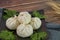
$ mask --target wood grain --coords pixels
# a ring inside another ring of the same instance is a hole
[[[0,8],[5,8],[14,10],[21,11],[32,11],[33,10],[44,9],[46,6],[45,2],[49,1],[47,0],[0,0]]]

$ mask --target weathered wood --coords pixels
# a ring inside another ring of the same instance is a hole
[[[43,4],[36,4],[26,5],[14,7],[8,8],[7,9],[15,10],[20,11],[29,11],[38,10],[46,8],[46,5],[42,3]]]
[[[0,8],[3,7],[1,8],[13,9],[11,10],[23,11],[29,11],[41,9],[44,9],[46,6],[45,2],[50,1],[48,0],[0,0]]]
[[[0,0],[0,7],[14,6],[13,5],[16,5],[17,6],[18,5],[19,6],[19,5],[26,5],[26,2],[27,4],[31,4],[32,3],[33,4],[33,3],[41,3],[41,2],[44,2],[48,0]],[[20,4],[18,5],[18,4]]]

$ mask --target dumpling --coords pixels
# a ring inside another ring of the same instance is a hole
[[[30,23],[32,26],[34,30],[39,29],[40,28],[42,23],[40,19],[41,18],[35,17],[33,18],[32,18]]]
[[[18,21],[23,24],[28,24],[31,20],[31,16],[28,12],[24,11],[26,12],[20,12],[20,14],[18,16]]]
[[[6,27],[9,29],[14,30],[18,27],[19,23],[17,20],[17,16],[9,18],[6,20]]]
[[[31,25],[27,24],[28,25],[22,24],[20,24],[17,28],[17,35],[24,38],[24,37],[28,37],[32,35],[33,33],[33,29]]]

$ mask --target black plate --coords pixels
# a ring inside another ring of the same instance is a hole
[[[7,29],[5,24],[5,20],[3,20],[2,15],[3,13],[4,15],[4,9],[0,9],[0,31],[4,30],[6,30],[4,29],[9,30],[9,29]],[[40,29],[36,30],[36,32],[45,31],[46,31],[45,19],[41,19],[42,21],[42,25]],[[19,37],[16,35],[16,40],[30,40],[29,36],[28,38],[23,38]],[[36,10],[38,11],[42,14],[44,15],[44,10]],[[14,29],[14,34],[16,34],[16,32]],[[32,13],[31,11],[30,13]],[[11,31],[12,30],[10,30],[10,31]]]

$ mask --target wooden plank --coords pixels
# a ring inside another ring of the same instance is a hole
[[[29,11],[42,9],[46,7],[45,1],[46,2],[49,0],[0,0],[0,8],[5,8],[14,10],[21,11]]]
[[[0,0],[0,7],[6,7],[18,5],[22,5],[25,4],[23,5],[33,3],[38,3],[48,1],[46,0]]]
[[[20,11],[28,11],[39,10],[43,9],[47,7],[44,3],[39,3],[35,4],[25,5],[18,6],[7,8],[8,9]]]

